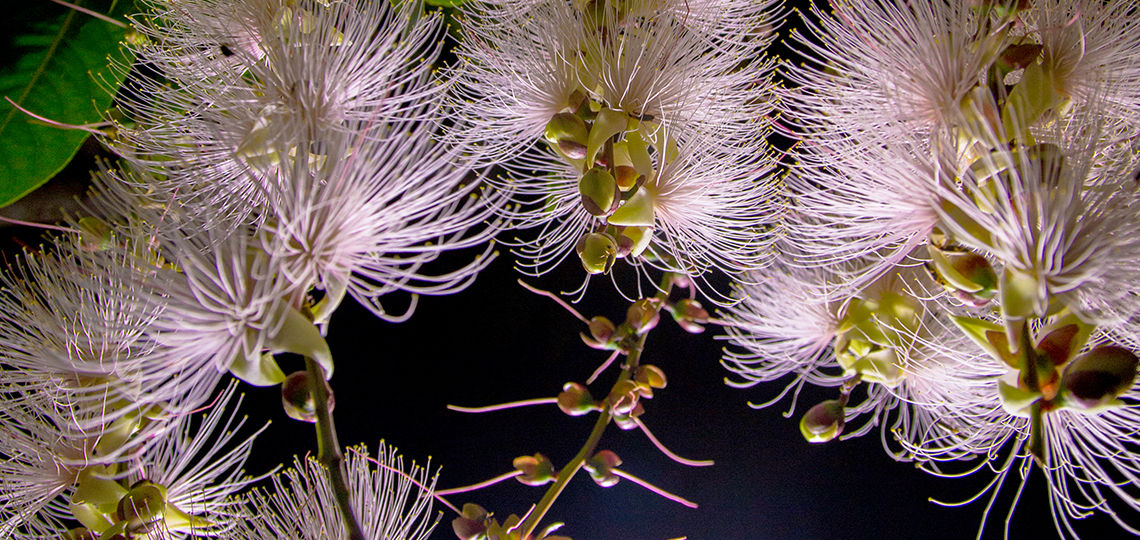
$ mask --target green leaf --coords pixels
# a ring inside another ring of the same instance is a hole
[[[88,135],[83,131],[48,126],[26,115],[1,98],[6,96],[27,110],[60,123],[78,125],[99,122],[101,113],[111,105],[112,91],[121,85],[124,74],[108,68],[108,56],[120,54],[120,43],[126,35],[127,29],[70,9],[41,9],[45,3],[31,1],[32,7],[16,8],[17,14],[7,13],[0,25],[5,36],[14,36],[5,51],[7,60],[0,73],[0,207],[10,204],[44,183],[61,170],[72,158]],[[79,0],[76,4],[125,22],[125,15],[137,11],[133,0]]]

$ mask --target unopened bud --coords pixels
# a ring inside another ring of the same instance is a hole
[[[968,251],[962,252],[944,250],[928,245],[936,273],[946,287],[955,292],[957,297],[969,305],[979,307],[986,305],[996,294],[998,287],[998,278],[989,261],[982,255]]]
[[[64,535],[64,540],[98,540],[99,535],[85,527],[79,527],[67,531]]]
[[[811,407],[801,420],[800,429],[802,434],[808,442],[815,443],[827,442],[837,437],[842,433],[845,423],[845,413],[844,406],[839,400],[828,400]]]
[[[674,304],[672,311],[672,315],[674,319],[682,328],[691,333],[698,334],[703,332],[704,328],[701,324],[707,323],[709,318],[708,312],[703,308],[699,302],[693,299],[683,299]]]
[[[486,521],[489,515],[483,508],[476,504],[468,503],[463,505],[462,516],[456,518],[452,523],[454,532],[460,540],[473,540],[486,534],[487,530]]]
[[[560,151],[567,157],[573,159],[585,159],[587,152],[587,147],[584,145],[574,141],[566,139],[558,142],[557,144]]]
[[[643,334],[653,329],[659,321],[659,307],[658,302],[653,299],[646,298],[634,302],[627,310],[627,317],[626,322],[638,335]]]
[[[1061,381],[1063,396],[1067,403],[1074,403],[1080,408],[1089,409],[1108,404],[1117,398],[1131,387],[1136,379],[1138,364],[1138,358],[1130,351],[1122,347],[1112,346],[1101,346],[1080,356],[1066,366]]]
[[[556,143],[566,140],[572,141],[580,144],[584,146],[587,141],[589,133],[589,129],[583,120],[572,113],[559,113],[554,115],[545,128],[545,137],[549,142]]]
[[[667,381],[665,375],[661,369],[653,365],[645,364],[638,367],[634,379],[638,382],[653,388],[661,389],[666,387]]]
[[[540,453],[533,456],[522,456],[518,457],[513,460],[513,467],[517,470],[523,473],[514,478],[525,485],[534,486],[539,486],[544,485],[554,480],[554,473],[553,466],[550,460]]]
[[[579,416],[584,415],[598,408],[596,402],[583,385],[577,383],[569,382],[564,385],[563,390],[557,397],[557,403],[559,408],[565,413],[571,416]]]
[[[615,208],[617,200],[618,186],[613,176],[605,169],[598,167],[593,167],[583,175],[578,184],[579,191],[583,207],[593,216],[601,217],[610,214]]]
[[[619,228],[620,232],[617,237],[619,244],[619,257],[631,256],[636,257],[641,255],[649,245],[653,237],[653,228],[644,226],[628,226]]]
[[[612,266],[616,260],[617,246],[616,241],[609,235],[602,233],[590,233],[583,236],[577,247],[578,254],[586,271],[591,274],[599,274],[607,272]]]
[[[282,384],[282,404],[287,415],[297,420],[312,423],[316,423],[316,404],[311,394],[308,373],[304,370],[295,372],[288,376]],[[335,400],[327,381],[325,383],[328,394],[328,406],[330,413],[335,407]]]
[[[615,179],[619,188],[623,192],[627,192],[638,186],[638,180],[641,176],[634,167],[625,165],[618,165],[615,170]]]
[[[584,463],[583,466],[598,485],[602,487],[610,487],[616,484],[620,479],[617,475],[613,473],[613,469],[620,465],[623,462],[617,454],[609,450],[603,450],[598,452]]]

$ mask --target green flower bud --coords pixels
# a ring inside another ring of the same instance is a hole
[[[518,457],[513,460],[513,467],[517,470],[523,473],[514,478],[525,485],[534,486],[542,486],[554,480],[554,469],[551,461],[542,454],[536,454],[533,456],[522,456]]]
[[[473,540],[486,538],[488,513],[481,507],[475,504],[469,503],[463,505],[463,514],[452,522],[453,530],[460,540]]]
[[[672,313],[673,318],[682,328],[691,333],[696,334],[702,333],[705,329],[701,324],[707,323],[709,318],[708,312],[703,308],[699,302],[693,299],[684,299],[679,301],[673,306]]]
[[[564,385],[563,390],[557,397],[557,405],[563,412],[571,416],[581,416],[598,409],[597,403],[584,386],[577,383],[569,382]]]
[[[571,159],[584,159],[586,156],[587,147],[586,146],[571,140],[562,140],[557,143],[559,150],[567,157]]]
[[[613,473],[613,469],[622,464],[622,461],[617,454],[609,450],[603,450],[598,452],[584,463],[583,466],[598,485],[602,487],[610,487],[616,484],[620,479],[617,475]]]
[[[578,186],[583,207],[593,216],[601,217],[610,214],[615,208],[617,200],[618,186],[614,178],[607,170],[597,167],[593,167],[583,175],[579,182]]]
[[[586,271],[591,274],[600,274],[609,271],[616,259],[616,254],[618,249],[616,241],[609,235],[602,233],[589,233],[580,240],[577,247],[577,252]]]
[[[651,388],[661,389],[666,387],[667,383],[666,377],[662,370],[654,365],[645,364],[638,367],[634,380],[639,383],[647,386]]]
[[[955,292],[958,297],[966,303],[975,307],[985,306],[995,296],[998,286],[998,278],[989,261],[982,255],[971,252],[960,252],[943,250],[929,244],[928,248],[937,276],[946,288]]]
[[[802,434],[808,442],[815,443],[827,442],[837,437],[842,433],[845,423],[845,411],[844,406],[839,400],[828,400],[814,406],[801,418],[800,429]]]
[[[558,143],[565,140],[571,141],[584,146],[588,139],[589,133],[589,129],[584,121],[579,117],[572,113],[559,113],[554,115],[545,128],[545,139],[552,143]]]
[[[643,177],[634,167],[625,165],[619,165],[615,168],[617,187],[623,192],[628,192],[639,186],[637,181]]]
[[[1078,357],[1066,366],[1061,381],[1062,395],[1067,405],[1074,405],[1079,409],[1092,409],[1106,405],[1115,400],[1132,386],[1136,378],[1138,365],[1137,356],[1127,349],[1115,346],[1102,346],[1094,349]]]
[[[590,319],[589,325],[590,337],[584,334],[580,334],[584,342],[589,346],[596,349],[605,350],[609,350],[613,348],[611,341],[616,331],[615,325],[608,318],[600,316],[596,316]]]
[[[646,333],[655,327],[659,321],[659,303],[654,298],[646,298],[634,302],[627,310],[627,316],[626,323],[639,335]]]

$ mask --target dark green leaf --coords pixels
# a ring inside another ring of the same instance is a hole
[[[60,123],[78,125],[97,122],[113,100],[110,92],[121,86],[123,73],[108,68],[108,57],[122,54],[120,44],[126,35],[127,29],[76,11],[43,1],[35,1],[6,15],[0,26],[10,41],[4,49],[4,63],[0,72],[0,207],[10,204],[50,179],[70,161],[88,135],[83,131],[52,127],[30,117],[4,100],[5,96],[31,112]],[[134,0],[79,0],[76,4],[125,22],[124,16],[136,11]]]

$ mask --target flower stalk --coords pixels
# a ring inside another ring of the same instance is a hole
[[[364,540],[365,537],[353,510],[346,478],[347,474],[345,459],[337,438],[335,427],[329,405],[330,395],[325,385],[325,378],[322,368],[314,359],[306,357],[306,368],[310,385],[310,390],[315,405],[318,446],[318,461],[325,467],[336,498],[337,504],[344,521],[347,534],[349,540]]]

